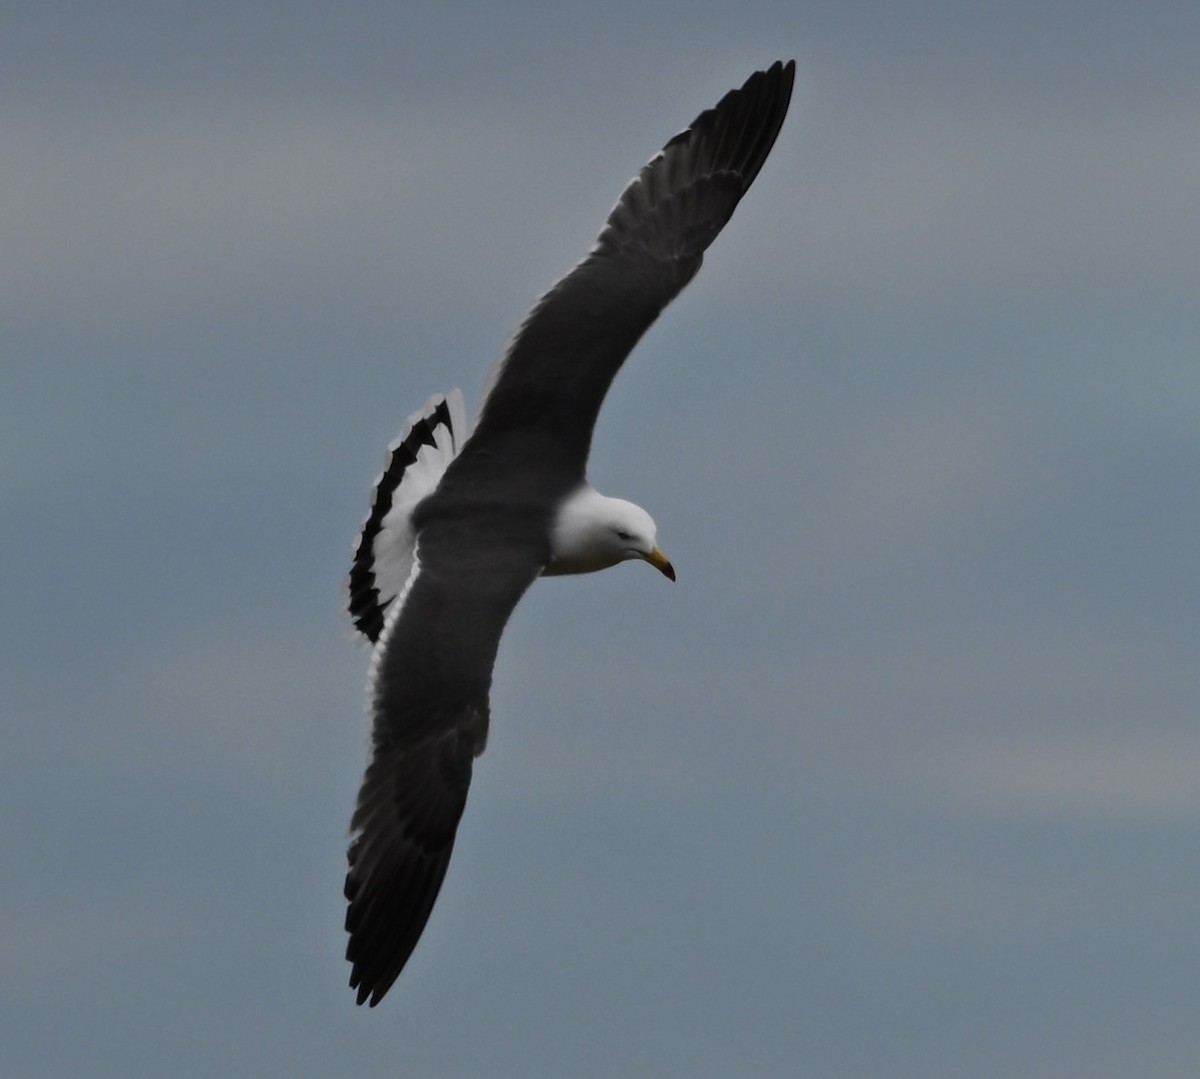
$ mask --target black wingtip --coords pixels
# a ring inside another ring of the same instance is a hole
[[[672,141],[690,138],[713,138],[716,147],[712,152],[715,160],[722,160],[740,174],[742,192],[749,189],[770,154],[787,114],[794,88],[795,59],[774,62],[766,69],[754,72],[740,87],[727,92],[715,106],[700,114],[689,127]]]
[[[739,87],[727,92],[716,105],[699,114],[689,126],[672,138],[642,170],[621,196],[598,240],[596,251],[638,249],[674,269],[674,290],[682,288],[699,267],[700,258],[731,217],[740,200],[755,181],[774,145],[787,115],[794,86],[795,62],[789,59],[754,73]]]

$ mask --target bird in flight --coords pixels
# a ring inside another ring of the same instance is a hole
[[[643,560],[674,581],[674,569],[657,544],[655,523],[642,507],[598,493],[585,479],[593,426],[609,385],[637,341],[700,268],[702,257],[759,173],[785,120],[794,82],[794,61],[757,72],[665,145],[624,190],[588,255],[532,306],[494,367],[472,431],[459,391],[433,397],[392,444],[352,561],[349,608],[354,628],[373,645],[367,696],[372,725],[370,756],[353,815],[345,885],[347,953],[358,1004],[376,1005],[392,986],[417,944],[443,882],[476,758],[486,746],[492,670],[503,628],[524,592],[539,576],[593,572],[633,558]]]

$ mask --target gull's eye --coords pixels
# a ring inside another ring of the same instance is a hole
[[[619,539],[624,542],[630,541],[633,537],[631,533],[621,529],[617,529],[616,534]]]

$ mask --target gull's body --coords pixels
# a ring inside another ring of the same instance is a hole
[[[486,742],[492,667],[503,628],[520,597],[539,575],[591,572],[630,559],[643,559],[674,580],[674,571],[657,545],[654,522],[640,506],[598,494],[586,481],[586,464],[595,420],[609,384],[638,339],[699,269],[703,255],[759,172],[779,132],[790,100],[795,66],[790,62],[757,73],[665,146],[624,191],[590,254],[533,306],[495,367],[474,431],[469,431],[459,393],[433,398],[395,444],[359,543],[351,575],[351,614],[356,626],[374,645],[369,691],[373,728],[371,757],[354,812],[346,889],[348,950],[358,1002],[378,1003],[400,973],[422,932],[445,874],[473,767]]]

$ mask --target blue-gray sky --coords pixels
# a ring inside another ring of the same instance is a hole
[[[1190,1075],[1200,1054],[1200,671],[1197,648],[1200,429],[1199,13],[1178,4],[748,3],[736,5],[207,4],[9,5],[0,42],[0,477],[4,552],[0,833],[4,1067],[11,1076],[278,1075],[1138,1077]],[[794,107],[772,157],[697,279],[654,327],[614,385],[596,433],[593,482],[650,508],[681,578],[674,588],[643,566],[534,587],[500,649],[492,723],[443,895],[413,961],[381,1007],[353,1008],[341,934],[344,833],[365,755],[364,653],[350,645],[339,611],[348,553],[389,438],[430,393],[458,385],[476,402],[489,364],[530,301],[585,251],[623,185],[664,140],[756,68],[793,55],[799,63]]]

